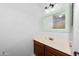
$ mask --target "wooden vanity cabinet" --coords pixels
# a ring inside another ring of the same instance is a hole
[[[34,52],[36,56],[44,56],[45,55],[44,52],[45,48],[44,50],[45,47],[44,44],[40,43],[41,42],[34,41]]]
[[[55,49],[41,43],[34,40],[34,52],[36,56],[71,56],[65,53]]]

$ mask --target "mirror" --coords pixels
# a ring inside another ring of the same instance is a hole
[[[70,3],[59,3],[55,4],[56,5],[52,8],[50,8],[50,11],[48,8],[49,13],[47,13],[43,16],[42,21],[43,19],[42,23],[43,21],[43,27],[44,31],[52,31],[56,32],[54,31],[59,32],[69,32],[70,30],[72,17],[72,4]]]
[[[53,22],[53,27],[52,25],[53,29],[65,29],[65,14],[63,13],[58,13],[60,14],[55,14],[52,16]]]

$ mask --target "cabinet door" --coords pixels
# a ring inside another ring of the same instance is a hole
[[[48,46],[45,46],[45,55],[48,56],[71,56],[67,54],[56,49],[52,48]]]
[[[57,55],[50,52],[47,52],[46,50],[45,55],[46,56],[57,56]]]
[[[45,56],[57,56],[57,54],[53,51],[55,50],[51,50],[51,48],[47,46],[45,46]]]
[[[35,41],[34,42],[34,52],[36,56],[44,56],[44,45],[42,43]]]

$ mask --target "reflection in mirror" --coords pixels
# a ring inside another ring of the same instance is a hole
[[[53,29],[64,29],[65,27],[65,14],[63,13],[59,14],[54,14],[53,17]]]

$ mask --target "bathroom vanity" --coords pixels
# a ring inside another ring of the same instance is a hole
[[[51,38],[47,38],[47,39],[43,37],[37,37],[39,38],[34,38],[33,42],[34,40],[34,52],[36,56],[71,56],[72,55],[71,50],[71,46],[70,48],[69,44],[67,40],[63,40],[59,38],[59,40]]]

